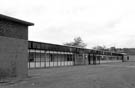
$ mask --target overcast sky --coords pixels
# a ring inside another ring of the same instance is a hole
[[[122,47],[128,48],[135,47],[135,0],[0,0],[0,13],[3,14],[21,19],[31,22],[32,22],[36,25],[34,26],[29,28],[29,40],[31,40],[50,43],[59,44],[63,44],[64,42],[68,42],[73,41],[74,38],[80,36],[84,42],[89,46],[86,47],[91,48],[98,45],[104,45],[108,47],[114,46],[118,48],[124,48]]]

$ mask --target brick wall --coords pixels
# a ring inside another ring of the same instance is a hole
[[[26,77],[28,73],[28,67],[27,69],[28,65],[27,63],[28,59],[28,25],[26,25],[19,23],[13,21],[0,19],[0,78],[3,77]]]
[[[0,20],[0,36],[11,37],[12,38],[16,38],[28,40],[28,26],[18,23],[12,21],[4,20]]]

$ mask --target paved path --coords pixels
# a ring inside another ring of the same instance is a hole
[[[63,67],[57,68],[41,69],[31,70],[30,69],[29,74],[31,77],[23,81],[10,85],[0,86],[0,88],[135,88],[135,62],[125,62],[123,63],[113,63],[98,65],[77,66]]]

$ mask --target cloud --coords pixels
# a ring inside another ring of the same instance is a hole
[[[29,39],[32,40],[61,44],[64,42],[72,41],[74,37],[80,36],[83,40],[87,42],[89,48],[95,45],[103,45],[110,46],[115,45],[118,47],[135,47],[131,42],[135,36],[134,37],[135,21],[135,10],[134,1],[132,0],[11,0],[2,0],[2,3],[0,3],[0,13],[2,13],[29,21],[35,23],[35,27],[30,27],[29,35]]]
[[[109,28],[113,28],[117,26],[115,25],[119,25],[121,20],[122,19],[117,19],[109,22],[108,23],[106,27]]]

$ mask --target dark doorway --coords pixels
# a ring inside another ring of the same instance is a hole
[[[96,55],[93,54],[93,64],[96,64]]]
[[[88,64],[91,64],[91,57],[89,53],[88,56]]]

